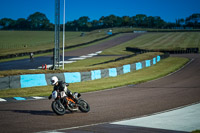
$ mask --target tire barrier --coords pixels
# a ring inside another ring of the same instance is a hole
[[[165,50],[161,49],[155,50],[150,50],[137,48],[131,47],[126,47],[126,51],[130,51],[138,54],[138,53],[153,52],[160,52],[172,54],[186,54],[195,53],[199,53],[199,48],[190,48],[182,49],[180,48],[176,50]]]
[[[40,86],[45,86],[50,85],[50,78],[53,76],[57,76],[59,80],[62,80],[68,83],[82,82],[83,81],[94,80],[103,78],[108,77],[115,77],[119,75],[142,69],[142,68],[149,67],[155,64],[161,60],[162,59],[169,57],[169,54],[163,54],[165,55],[161,55],[157,56],[150,60],[147,60],[131,64],[127,64],[119,67],[114,68],[110,68],[98,70],[94,70],[87,72],[72,72],[60,73],[40,74],[31,74],[12,76],[4,77],[0,77],[0,85],[1,83],[0,89],[7,89],[12,88],[10,89],[18,88],[22,88]]]

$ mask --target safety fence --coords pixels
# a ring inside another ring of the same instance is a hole
[[[163,55],[161,55],[157,56],[150,60],[147,60],[131,64],[124,65],[120,67],[103,69],[99,70],[94,70],[87,72],[72,72],[60,73],[40,74],[31,74],[12,76],[4,77],[0,77],[0,89],[17,88],[22,88],[40,86],[45,86],[50,85],[50,78],[53,76],[57,76],[59,80],[62,80],[68,83],[82,82],[83,81],[94,80],[103,78],[108,77],[115,77],[119,75],[142,69],[142,68],[149,67],[155,64],[161,60],[162,59],[169,57],[168,53]]]

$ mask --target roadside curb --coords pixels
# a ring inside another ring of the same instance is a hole
[[[0,98],[0,102],[10,102],[23,101],[36,100],[44,100],[49,98],[46,96],[41,97],[35,96],[31,96],[33,97],[16,97],[4,98]]]

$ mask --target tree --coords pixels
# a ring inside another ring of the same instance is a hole
[[[4,18],[0,20],[0,25],[4,28],[2,29],[7,29],[12,28],[15,23],[15,21],[9,18]]]
[[[123,20],[122,18],[117,16],[116,18],[115,25],[115,26],[120,27],[118,26],[122,26]]]
[[[38,12],[37,12],[33,14],[28,17],[27,21],[29,24],[31,30],[41,30],[48,29],[49,24],[50,25],[49,21],[46,16],[45,14]]]
[[[94,20],[90,21],[90,18],[87,16],[80,17],[78,20],[70,21],[67,22],[65,26],[66,26],[66,30],[75,31],[88,31],[102,28],[106,28],[117,27],[126,26],[150,28],[171,28],[179,26],[188,27],[200,28],[200,14],[195,13],[197,14],[193,14],[185,19],[181,18],[176,20],[176,23],[166,23],[161,17],[157,16],[147,16],[144,14],[138,14],[135,16],[130,17],[128,16],[119,17],[112,14],[108,16],[103,16],[98,20]],[[30,15],[27,19],[21,18],[14,20],[7,18],[0,19],[0,28],[6,30],[11,30],[9,29],[16,30],[54,30],[54,24],[50,23],[48,19],[45,14],[38,12],[35,13]],[[61,29],[62,27],[64,25],[61,25]]]
[[[149,28],[153,28],[156,27],[155,21],[155,17],[151,16],[150,16],[146,18],[147,27]]]
[[[81,27],[85,27],[90,19],[89,17],[85,16],[81,17],[80,17],[77,22],[79,23],[77,24]]]
[[[176,22],[176,26],[179,27],[184,25],[185,20],[182,18],[181,19],[177,19]]]
[[[96,26],[96,28],[100,26],[100,22],[97,20],[93,20],[91,23],[93,28],[95,28]]]
[[[187,26],[190,26],[196,28],[200,28],[200,14],[192,14],[191,16],[187,17],[185,21]]]
[[[104,26],[104,22],[105,18],[103,15],[99,20],[99,24],[103,27]]]
[[[164,20],[163,20],[158,16],[156,16],[154,17],[155,21],[154,19],[156,28],[163,28],[165,24]]]
[[[122,26],[129,26],[130,22],[130,17],[128,16],[123,16],[122,19]]]
[[[22,30],[28,29],[28,24],[27,20],[23,18],[19,18],[18,20],[17,18],[15,25],[15,29]]]
[[[130,19],[129,25],[134,27],[138,26],[136,24],[136,16],[132,16]]]
[[[143,14],[140,14],[136,15],[136,25],[139,27],[146,27],[147,23],[145,20],[146,20],[147,16]]]
[[[122,23],[122,19],[121,18],[114,15],[109,15],[111,16],[103,17],[99,20],[103,21],[103,26],[106,27],[111,27],[120,26]]]

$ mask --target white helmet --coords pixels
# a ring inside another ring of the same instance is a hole
[[[56,76],[52,76],[54,77],[51,77],[51,81],[50,81],[52,85],[54,85],[58,82],[58,78]]]

